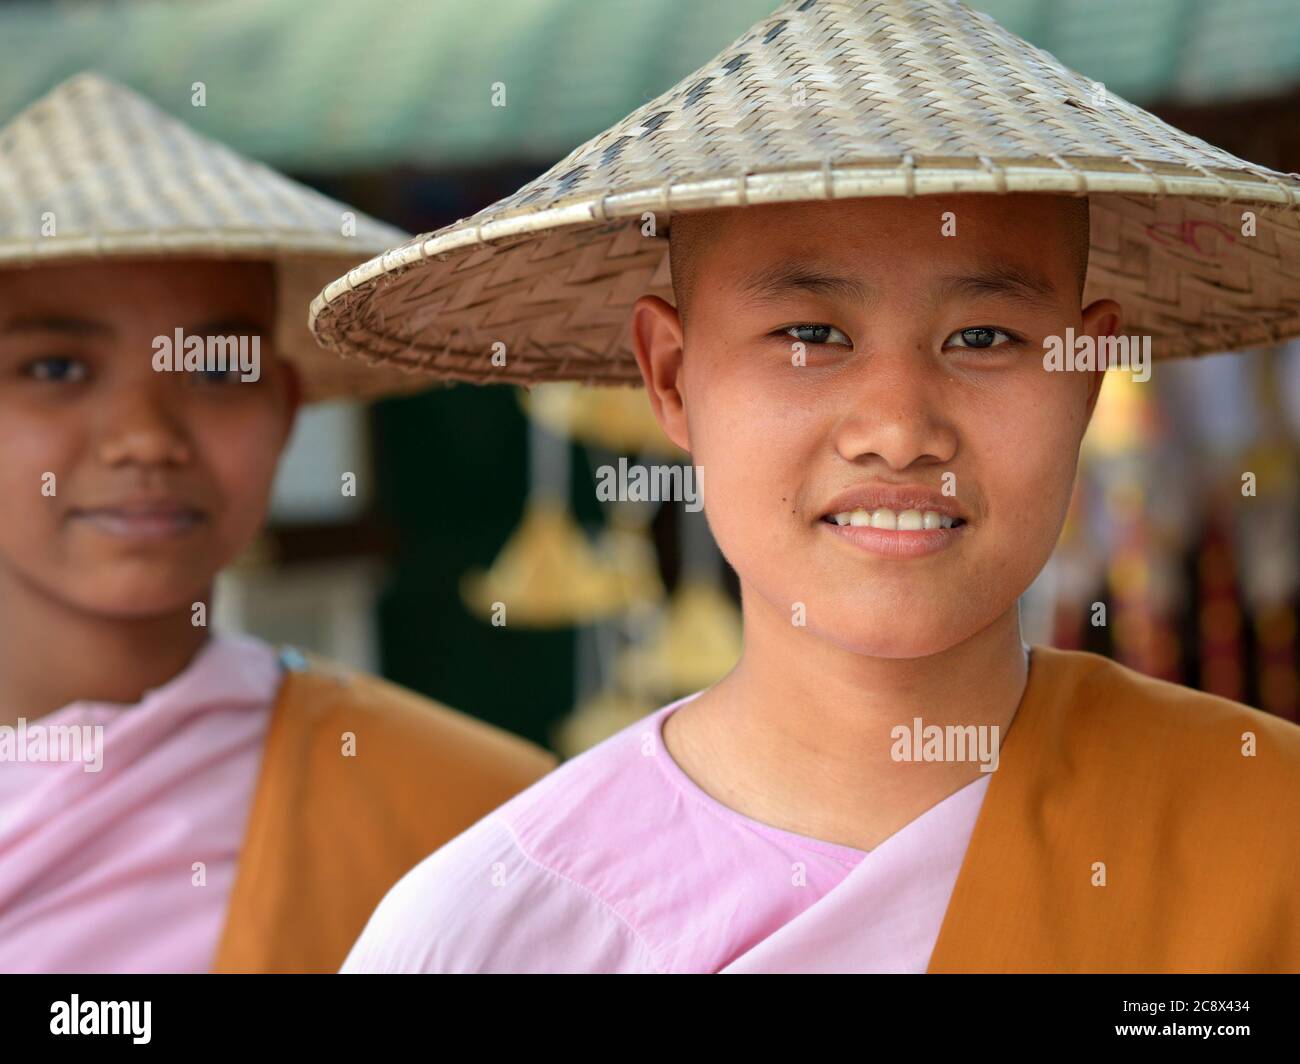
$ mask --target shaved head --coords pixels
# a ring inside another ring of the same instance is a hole
[[[722,227],[727,214],[740,208],[723,209],[681,213],[671,220],[669,228],[669,250],[671,276],[676,306],[684,324],[688,306],[699,285],[699,267],[703,250],[712,242]],[[1079,298],[1082,302],[1089,260],[1090,240],[1090,202],[1087,196],[1055,195],[1065,229],[1065,239],[1061,251],[1067,255],[1077,281]],[[1039,196],[1046,194],[1021,194]]]

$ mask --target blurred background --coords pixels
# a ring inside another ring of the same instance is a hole
[[[598,502],[593,471],[605,463],[685,461],[657,431],[641,391],[459,386],[372,405],[334,403],[306,411],[279,475],[270,529],[222,582],[216,622],[352,662],[571,756],[662,704],[711,684],[730,668],[741,650],[736,578],[713,546],[704,517],[672,503]],[[377,217],[416,233],[440,228],[512,192],[587,139],[695,70],[777,5],[773,0],[258,0],[0,3],[0,121],[8,119],[69,75],[93,68],[143,93],[192,127]],[[1085,444],[1076,496],[1055,557],[1021,602],[1026,640],[1105,653],[1137,669],[1298,719],[1297,585],[1300,581],[1300,344],[1164,364],[1146,386],[1111,373]],[[1112,91],[1236,155],[1287,173],[1300,168],[1300,0],[976,0],[972,5]],[[358,470],[358,497],[340,497],[338,469]],[[510,603],[508,626],[491,625],[490,603]],[[508,85],[509,106],[491,107],[491,83]],[[207,85],[207,107],[189,105],[194,81]],[[1257,495],[1243,498],[1241,473],[1257,474]]]

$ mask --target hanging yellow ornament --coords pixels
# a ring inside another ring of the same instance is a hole
[[[487,571],[475,570],[462,576],[461,597],[471,612],[484,619],[533,628],[556,628],[590,623],[621,612],[629,606],[628,577],[608,561],[591,544],[568,510],[556,499],[543,493],[528,502],[522,521]]]
[[[557,724],[551,735],[553,745],[563,758],[571,758],[589,749],[654,711],[655,706],[614,688],[597,693],[583,702]]]
[[[550,430],[619,454],[652,455],[680,461],[685,459],[685,453],[666,437],[656,422],[644,389],[629,387],[594,387],[568,382],[537,385],[530,389],[519,389],[519,401],[529,417],[535,418]]]
[[[742,644],[740,612],[723,588],[714,583],[694,579],[685,581],[672,596],[660,627],[645,645],[629,648],[618,664],[620,685],[631,690],[653,690],[667,695],[688,694],[708,686],[724,676],[739,660]]]

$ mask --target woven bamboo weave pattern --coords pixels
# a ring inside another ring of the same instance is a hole
[[[1108,296],[1122,302],[1130,335],[1151,335],[1154,355],[1163,358],[1248,347],[1300,333],[1300,177],[1274,173],[1184,133],[1099,87],[955,0],[791,0],[694,74],[575,151],[531,183],[475,215],[389,251],[333,282],[312,304],[312,328],[322,344],[346,355],[399,365],[447,380],[638,382],[628,334],[628,308],[645,291],[671,298],[665,236],[677,211],[801,200],[964,193],[1031,192],[1091,196],[1092,248],[1086,300]],[[1245,210],[1256,213],[1257,234],[1241,234]],[[493,345],[505,345],[506,366],[493,366]]]

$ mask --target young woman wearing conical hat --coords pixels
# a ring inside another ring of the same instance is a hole
[[[557,770],[414,869],[376,911],[344,970],[709,972],[1300,971],[1299,727],[1246,706],[1146,677],[1097,655],[1022,643],[1017,601],[1047,562],[1066,514],[1080,448],[1107,367],[1147,381],[1166,358],[1249,347],[1300,334],[1300,180],[1246,162],[1158,121],[953,0],[790,0],[701,69],[483,213],[398,247],[336,279],[312,304],[314,331],[327,347],[447,379],[525,382],[555,379],[644,382],[662,428],[702,469],[706,516],[741,585],[746,643],[738,666],[714,686],[665,707]],[[479,882],[486,867],[503,869],[496,890]]]
[[[402,374],[369,375],[357,364],[317,359],[305,324],[307,296],[328,276],[402,235],[193,133],[140,97],[93,74],[64,83],[0,130],[0,487],[6,499],[0,544],[0,970],[26,972],[335,971],[380,897],[412,864],[551,768],[556,758],[531,744],[372,677],[205,626],[213,579],[254,539],[266,514],[273,475],[301,400],[386,393],[421,382]]]

